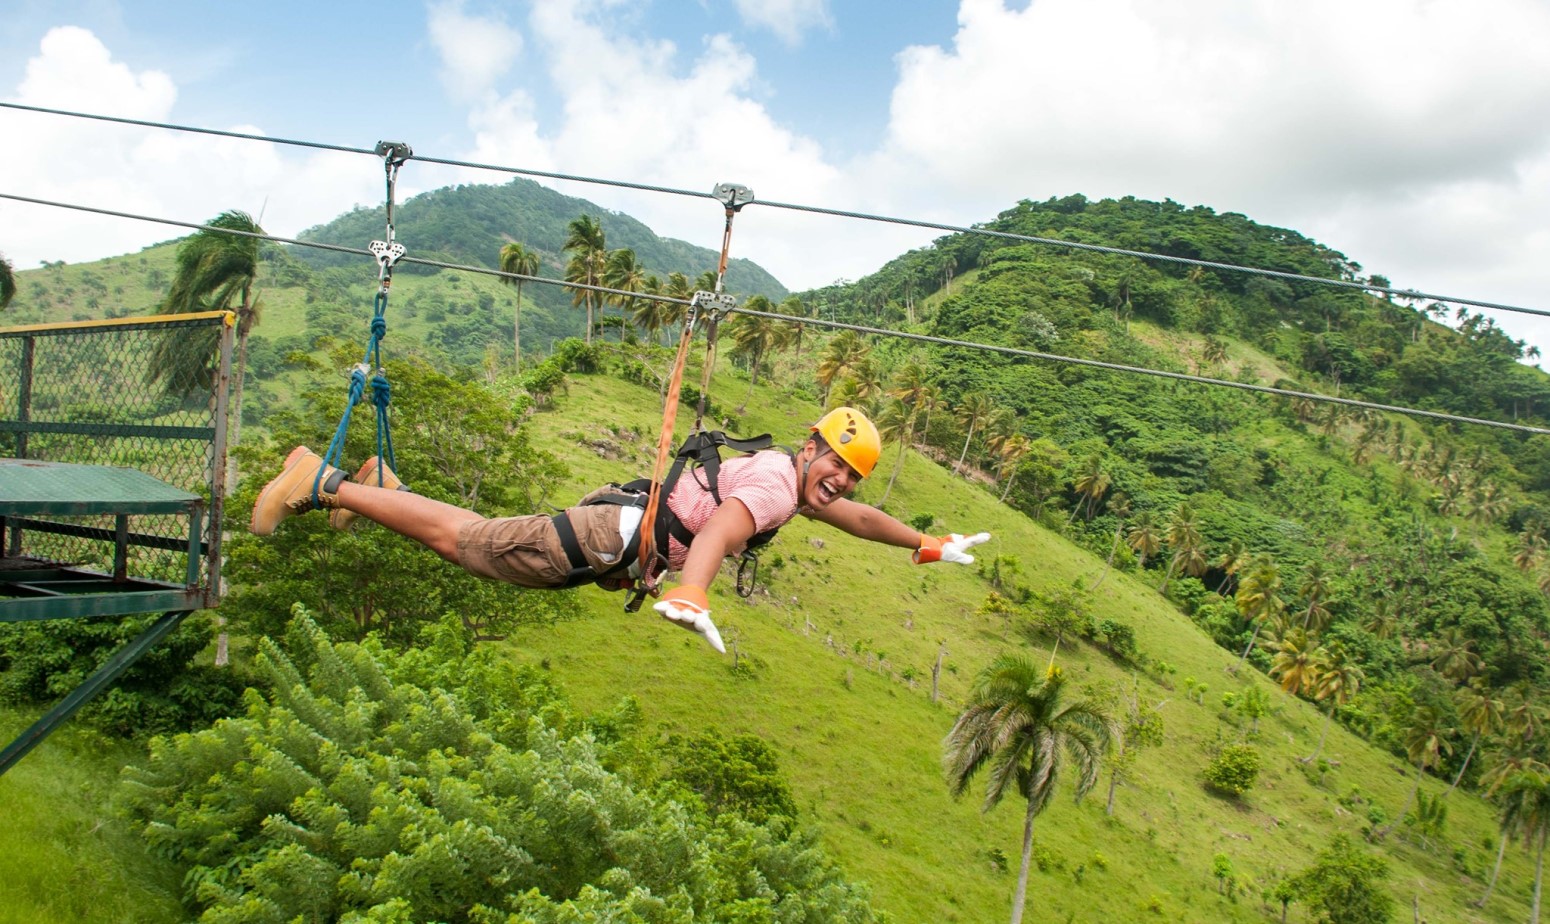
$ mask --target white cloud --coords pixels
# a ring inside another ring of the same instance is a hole
[[[523,49],[522,35],[499,17],[465,15],[463,0],[449,0],[429,6],[427,24],[431,41],[441,60],[443,82],[455,98],[463,101],[478,99],[491,89],[497,80],[507,73]]]
[[[735,0],[735,5],[741,18],[749,25],[768,29],[789,45],[798,45],[806,31],[815,28],[832,28],[833,22],[828,6],[828,0]]]
[[[1081,192],[1091,197],[1133,195],[1242,212],[1261,222],[1295,228],[1392,278],[1397,285],[1503,302],[1508,294],[1550,309],[1542,255],[1524,242],[1544,239],[1550,187],[1550,55],[1550,9],[1533,0],[1314,0],[1301,4],[1245,4],[1232,0],[1042,0],[1012,11],[1000,0],[963,0],[952,45],[912,47],[900,53],[888,137],[881,150],[860,163],[870,177],[898,191],[895,207],[918,214],[951,200],[964,221],[983,219],[1018,200]]]
[[[27,143],[0,145],[0,170],[4,191],[30,197],[186,222],[203,222],[230,208],[257,214],[268,231],[286,237],[359,204],[381,200],[381,172],[364,169],[361,156],[327,152],[296,156],[274,146],[242,140],[11,111],[4,114],[9,130]],[[36,106],[113,115],[149,121],[175,122],[176,87],[168,74],[151,70],[138,72],[116,59],[95,35],[81,28],[63,27],[47,32],[10,101]],[[127,252],[189,233],[181,227],[0,200],[0,227],[26,230],[0,244],[19,270],[46,260],[78,261]],[[229,131],[262,134],[256,125],[218,126]]]
[[[823,201],[843,185],[843,178],[814,141],[778,124],[751,94],[757,82],[756,62],[725,35],[706,38],[704,49],[680,49],[671,42],[633,37],[629,23],[616,14],[617,4],[554,0],[536,5],[527,34],[549,62],[549,78],[559,96],[560,120],[546,130],[533,119],[530,91],[520,89],[476,110],[469,123],[476,133],[473,160],[707,192],[723,181],[751,187],[757,196],[800,202]],[[737,221],[731,255],[755,259],[782,279],[831,280],[835,277],[813,272],[839,274],[845,255],[821,252],[810,244],[812,220],[771,209],[746,209]],[[595,185],[566,184],[566,192],[633,215],[663,234],[719,249],[723,220],[720,208],[711,201],[621,190]],[[606,62],[606,66],[579,67],[576,62]]]

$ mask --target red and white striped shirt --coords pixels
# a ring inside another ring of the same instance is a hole
[[[717,481],[718,491],[724,503],[734,497],[745,505],[752,516],[756,534],[778,528],[791,520],[798,513],[797,477],[791,455],[779,450],[767,450],[730,459],[721,464]],[[683,474],[665,503],[691,533],[698,534],[715,514],[718,505],[709,490],[704,469],[694,469]],[[688,548],[674,539],[670,539],[668,556],[671,569],[680,570],[687,558]]]

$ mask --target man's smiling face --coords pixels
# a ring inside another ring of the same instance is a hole
[[[849,493],[861,479],[860,474],[833,451],[819,451],[817,442],[809,441],[804,448],[800,458],[801,463],[808,463],[806,478],[802,483],[803,495],[800,499],[801,504],[813,510],[822,510],[835,500]]]

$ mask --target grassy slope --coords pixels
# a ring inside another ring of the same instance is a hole
[[[148,856],[136,837],[114,817],[108,805],[121,767],[138,757],[138,750],[126,745],[112,745],[77,726],[66,725],[30,753],[0,780],[0,924],[69,924],[73,922],[170,922],[182,919],[177,878],[169,866]],[[38,716],[0,709],[0,738],[9,742]]]
[[[1022,812],[1012,803],[982,816],[976,799],[948,799],[938,771],[939,744],[974,673],[1000,651],[1024,644],[1005,624],[974,613],[989,587],[970,568],[909,566],[906,556],[836,535],[822,525],[797,522],[767,551],[761,576],[771,591],[747,604],[730,596],[730,580],[715,599],[718,623],[757,666],[754,679],[736,676],[698,641],[645,614],[622,615],[617,596],[582,592],[597,618],[513,637],[513,657],[547,661],[580,704],[600,707],[629,692],[639,696],[650,721],[681,729],[712,726],[761,733],[779,745],[798,795],[851,875],[871,882],[877,903],[903,921],[999,920],[1014,884]],[[1336,727],[1324,753],[1341,763],[1320,788],[1308,782],[1294,757],[1311,752],[1322,718],[1311,706],[1271,691],[1278,712],[1261,723],[1267,767],[1260,784],[1241,805],[1205,794],[1198,782],[1207,745],[1238,732],[1220,718],[1219,695],[1241,685],[1223,673],[1233,659],[1134,577],[1115,574],[1103,585],[1098,614],[1132,621],[1143,651],[1212,686],[1204,707],[1143,674],[1140,696],[1163,706],[1168,742],[1142,757],[1140,779],[1121,789],[1115,819],[1103,818],[1101,786],[1081,807],[1062,797],[1037,822],[1040,842],[1066,869],[1032,874],[1030,920],[1131,920],[1155,899],[1161,920],[1260,921],[1264,913],[1256,896],[1233,904],[1216,893],[1209,858],[1228,852],[1255,895],[1282,873],[1302,868],[1335,831],[1358,832],[1365,807],[1344,810],[1335,799],[1357,786],[1393,814],[1409,790],[1404,767]],[[155,865],[97,821],[122,754],[89,755],[54,738],[0,785],[0,854],[21,862],[0,879],[25,896],[4,904],[17,920],[163,919],[173,912],[163,889],[139,886]],[[995,503],[993,496],[911,453],[889,505],[899,515],[932,512],[944,529],[991,529],[998,538],[985,552],[1017,555],[1029,584],[1041,589],[1094,578],[1103,562]],[[647,446],[656,427],[656,399],[647,391],[599,377],[579,377],[554,409],[534,421],[574,469],[573,490],[648,470]],[[1405,907],[1415,894],[1432,922],[1523,919],[1531,870],[1514,849],[1487,914],[1465,907],[1483,888],[1445,853],[1390,840],[1393,894]],[[102,264],[19,273],[21,294],[6,323],[69,318],[62,300],[40,317],[27,305],[30,280],[46,276],[55,295],[89,269],[126,290],[117,303],[143,314],[156,300],[140,281],[148,268],[172,269],[170,245]],[[1450,799],[1449,844],[1461,845],[1469,866],[1488,873],[1494,824],[1489,807],[1462,792]],[[763,392],[737,430],[795,440],[818,409]],[[302,332],[304,304],[299,291],[266,290],[265,336]],[[1076,679],[1128,683],[1127,675],[1093,651],[1065,647],[1058,660]],[[623,424],[644,437],[613,437],[624,457],[609,460],[577,445]],[[929,669],[943,640],[948,649],[941,704],[928,702]],[[109,896],[80,888],[71,871],[102,864]],[[444,279],[404,276],[395,287],[395,305],[421,285],[445,285]],[[363,281],[360,329],[336,332],[346,342],[364,339],[371,285]],[[747,382],[722,380],[716,390],[728,405],[741,401]],[[1009,855],[1012,871],[995,872],[986,854],[993,847]],[[507,298],[514,293],[478,276],[465,283]],[[395,327],[406,343],[424,323],[417,317]],[[1235,346],[1234,361],[1267,361]],[[882,476],[860,499],[881,496]],[[912,685],[899,677],[909,667],[922,678]]]
[[[801,520],[786,529],[764,557],[769,593],[739,602],[725,580],[712,599],[719,625],[758,666],[754,679],[737,676],[701,643],[647,615],[623,615],[615,597],[590,590],[582,595],[598,618],[519,634],[511,640],[514,658],[547,662],[579,703],[598,708],[627,693],[639,696],[649,720],[677,730],[709,726],[761,734],[778,743],[799,798],[851,874],[872,884],[877,904],[904,921],[985,921],[1003,915],[1014,884],[1023,813],[1010,803],[985,816],[976,797],[955,802],[947,796],[939,772],[939,745],[974,674],[998,652],[1025,644],[1000,620],[975,614],[989,587],[973,568],[911,566],[902,551],[881,550]],[[1138,780],[1120,790],[1115,818],[1104,818],[1102,786],[1081,806],[1063,797],[1038,819],[1035,835],[1066,869],[1032,873],[1029,902],[1039,920],[1130,920],[1156,899],[1163,920],[1260,921],[1259,893],[1285,873],[1302,869],[1337,830],[1359,837],[1365,806],[1347,810],[1336,799],[1356,787],[1393,815],[1410,790],[1405,766],[1335,726],[1324,753],[1339,764],[1319,786],[1310,781],[1295,758],[1313,751],[1323,714],[1275,689],[1260,674],[1238,682],[1224,673],[1234,660],[1135,576],[1114,574],[1095,602],[1099,615],[1130,620],[1147,655],[1211,686],[1203,706],[1145,673],[1139,679],[1142,699],[1163,705],[1168,742],[1143,756]],[[1524,917],[1531,870],[1513,850],[1488,914],[1465,907],[1484,887],[1448,854],[1456,844],[1476,871],[1489,872],[1495,816],[1481,800],[1459,791],[1449,801],[1449,846],[1429,851],[1391,837],[1392,892],[1404,908],[1417,896],[1428,921],[1482,921]],[[948,529],[990,529],[997,538],[984,552],[1016,555],[1036,590],[1094,579],[1103,562],[996,503],[993,494],[952,479],[944,470],[911,454],[889,504],[897,514],[933,513]],[[655,409],[648,393],[603,377],[576,377],[569,397],[534,423],[575,466],[575,490],[647,467],[642,452],[617,462],[578,452],[576,444],[622,425],[649,434]],[[1260,723],[1265,769],[1255,790],[1240,803],[1209,795],[1198,782],[1207,749],[1219,737],[1239,734],[1221,715],[1220,694],[1248,682],[1269,688],[1276,711]],[[738,429],[793,439],[817,410],[766,394]],[[1058,660],[1079,681],[1130,683],[1128,675],[1095,651],[1065,647]],[[1234,903],[1217,894],[1209,866],[1217,852],[1229,853],[1252,896]],[[929,669],[942,639],[949,650],[941,704],[929,703]],[[995,846],[1011,858],[1012,872],[996,873],[986,855]],[[724,380],[717,393],[740,398],[744,384]],[[922,679],[913,686],[900,677],[911,666]]]

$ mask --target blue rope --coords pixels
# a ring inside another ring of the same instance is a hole
[[[387,305],[387,293],[385,285],[376,295],[369,339],[362,362],[351,371],[346,405],[314,483],[312,500],[315,506],[321,506],[319,493],[322,486],[323,474],[330,467],[340,467],[353,407],[364,402],[368,385],[371,393],[371,403],[376,407],[376,444],[378,457],[389,470],[396,470],[388,410],[391,398],[391,386],[382,368],[380,344],[387,332],[385,313]],[[383,477],[383,465],[378,466],[378,482],[380,487]]]
[[[384,466],[389,470],[396,469],[389,419],[390,387],[382,363],[380,346],[387,333],[386,311],[393,264],[405,250],[394,242],[394,192],[397,169],[412,153],[408,145],[385,141],[378,144],[376,153],[384,157],[387,219],[385,242],[372,241],[371,251],[378,256],[380,271],[380,286],[375,298],[369,339],[362,362],[351,371],[348,400],[340,421],[314,482],[312,500],[314,506],[321,506],[320,492],[324,473],[331,467],[339,468],[353,408],[364,400],[370,371],[377,370],[370,377],[371,403],[376,407],[376,443],[379,462],[377,472],[378,486],[383,486]]]

